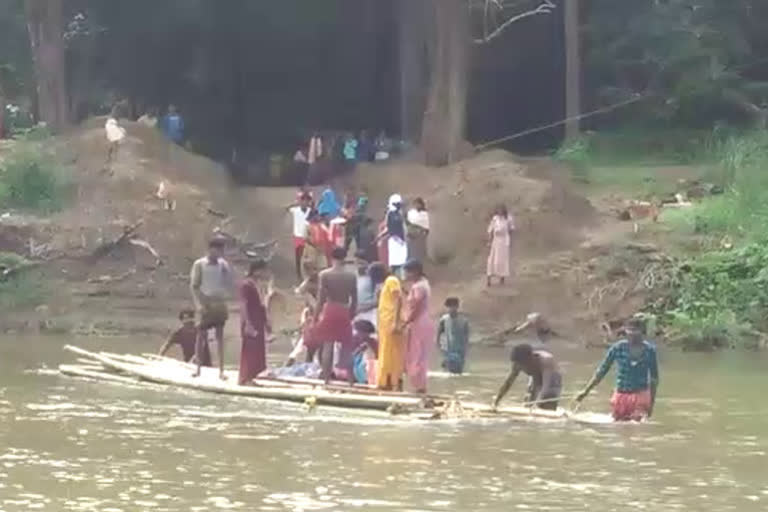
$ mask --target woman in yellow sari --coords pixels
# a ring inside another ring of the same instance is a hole
[[[396,389],[401,391],[403,387],[403,376],[405,369],[405,354],[406,338],[401,326],[401,315],[402,295],[401,284],[397,277],[390,275],[385,281],[379,297],[378,314],[378,332],[379,342],[377,384],[378,389],[392,390]]]

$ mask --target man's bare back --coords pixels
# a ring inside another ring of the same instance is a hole
[[[319,292],[318,301],[321,308],[326,302],[331,302],[349,307],[351,311],[355,311],[357,306],[357,282],[355,274],[344,269],[332,267],[319,273]]]

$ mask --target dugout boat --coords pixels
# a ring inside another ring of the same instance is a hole
[[[425,396],[399,392],[380,391],[369,386],[352,386],[342,383],[325,384],[318,380],[302,378],[257,378],[249,385],[237,385],[237,372],[228,371],[226,381],[219,378],[218,369],[203,368],[200,377],[192,377],[194,366],[177,360],[149,354],[141,355],[117,354],[106,352],[91,352],[78,347],[68,345],[63,349],[78,356],[77,364],[63,364],[59,366],[60,373],[67,376],[107,381],[118,384],[133,384],[146,382],[218,394],[305,403],[314,406],[326,406],[383,411],[403,416],[426,420],[481,418],[485,417],[506,418],[522,421],[597,423],[607,423],[603,416],[589,413],[571,414],[565,410],[549,411],[524,407],[504,407],[494,411],[484,404],[461,401],[453,397],[442,395],[429,395]]]

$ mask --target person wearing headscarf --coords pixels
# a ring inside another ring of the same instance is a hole
[[[386,246],[387,256],[386,262],[394,273],[398,273],[406,262],[408,257],[408,251],[406,239],[406,233],[405,220],[402,211],[402,197],[398,194],[394,194],[389,198],[388,205],[388,211],[385,220],[384,231],[381,233],[380,238],[386,237],[387,242]]]
[[[401,281],[395,275],[389,275],[385,280],[379,298],[377,313],[378,341],[379,340],[377,377],[376,384],[378,389],[403,391],[403,375],[405,371],[405,358],[406,340],[401,318],[403,295]]]
[[[317,206],[317,211],[319,215],[328,219],[334,219],[341,213],[341,207],[333,190],[329,187],[323,191],[319,202]]]

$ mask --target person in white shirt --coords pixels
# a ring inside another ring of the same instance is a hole
[[[224,359],[224,345],[223,341],[224,327],[228,318],[228,309],[227,300],[231,295],[235,285],[233,271],[227,261],[223,258],[224,248],[224,240],[220,238],[213,238],[209,243],[208,254],[194,262],[190,274],[190,287],[197,312],[199,313],[198,336],[196,351],[198,366],[194,376],[200,376],[200,363],[204,345],[207,341],[207,331],[214,329],[217,342],[220,379],[225,380],[223,363]]]
[[[111,174],[112,174],[112,164],[117,158],[119,146],[126,136],[126,130],[118,124],[118,108],[114,106],[105,124],[105,132],[107,140],[109,144],[105,166],[105,170]]]
[[[421,197],[414,199],[413,208],[409,210],[406,217],[406,221],[408,230],[408,249],[409,257],[413,258],[423,263],[427,262],[428,256],[428,247],[427,243],[430,230],[430,219],[425,202]]]
[[[307,241],[309,223],[308,219],[312,209],[312,196],[307,192],[304,191],[299,193],[298,199],[298,203],[290,206],[288,210],[292,217],[293,231],[293,237],[295,253],[295,268],[299,284],[303,281],[302,270],[302,260]]]
[[[158,124],[158,116],[156,108],[151,108],[140,117],[137,121],[139,123],[150,128],[156,128]]]

